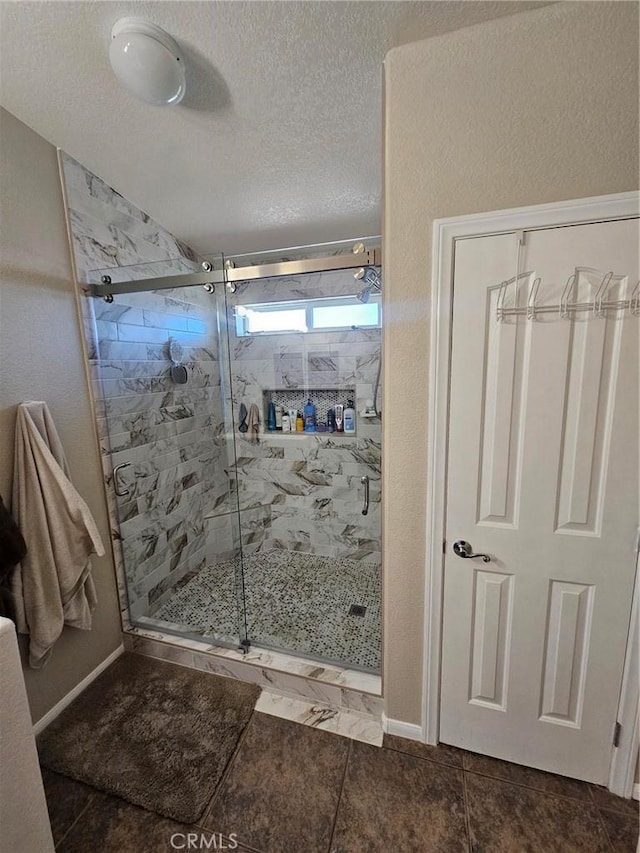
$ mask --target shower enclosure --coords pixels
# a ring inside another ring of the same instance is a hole
[[[381,281],[378,251],[358,245],[354,251],[288,253],[287,260],[270,256],[180,260],[95,271],[87,297],[90,319],[84,331],[91,343],[96,396],[102,401],[101,440],[111,463],[110,493],[118,520],[129,617],[133,625],[236,647],[256,646],[375,672],[380,670],[381,630],[380,462]],[[329,431],[333,413],[353,402],[356,433]],[[315,409],[316,431],[296,431],[296,422],[310,399]]]

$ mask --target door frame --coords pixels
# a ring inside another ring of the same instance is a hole
[[[424,593],[424,644],[422,719],[422,742],[437,745],[439,731],[444,559],[443,546],[445,535],[447,488],[447,448],[453,308],[454,243],[458,239],[519,232],[640,217],[640,192],[632,191],[623,193],[440,219],[433,222],[431,314],[429,352],[429,377],[427,427],[428,479],[427,488],[425,586]],[[624,731],[618,749],[613,749],[609,788],[622,796],[631,796],[638,740],[637,706],[640,695],[640,682],[637,665],[633,665],[633,655],[638,655],[637,632],[630,630],[618,720],[635,720],[634,731]],[[636,601],[639,582],[636,577]]]

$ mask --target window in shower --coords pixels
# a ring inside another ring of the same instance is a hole
[[[236,312],[236,325],[239,335],[253,335],[265,333],[298,332],[304,332],[308,331],[306,309],[290,306],[270,305],[268,306],[239,306]]]
[[[316,330],[338,330],[350,328],[380,327],[380,307],[379,302],[371,302],[364,304],[358,301],[348,300],[339,304],[333,303],[312,306],[312,327]]]
[[[291,302],[268,302],[235,306],[235,328],[238,337],[292,332],[335,331],[364,328],[379,328],[381,323],[381,297],[376,294],[365,304],[355,296],[342,296],[302,300]]]

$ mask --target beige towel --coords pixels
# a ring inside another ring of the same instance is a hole
[[[104,549],[98,530],[87,506],[70,481],[64,451],[48,408],[44,402],[25,402],[18,407],[15,437],[15,456],[12,513],[27,543],[28,553],[13,573],[12,586],[16,609],[17,626],[20,633],[29,634],[29,665],[37,670],[45,664],[65,624],[85,630],[91,629],[91,613],[96,603],[96,594],[91,575],[90,554],[104,555]]]
[[[259,443],[260,416],[258,407],[254,402],[250,407],[247,425],[248,427],[248,431],[247,435],[250,442],[253,443]]]

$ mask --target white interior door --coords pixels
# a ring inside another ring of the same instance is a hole
[[[624,310],[604,310],[604,317],[580,312],[569,319],[553,314],[496,318],[501,283],[519,270],[532,272],[507,289],[504,307],[525,306],[536,278],[540,304],[558,304],[569,275],[578,269],[571,300],[593,300],[606,273],[613,271],[605,299],[629,299],[638,278],[638,220],[624,220],[528,232],[518,260],[518,238],[513,234],[456,241],[449,437],[440,740],[470,750],[600,784],[607,782],[632,601],[639,517],[639,318]],[[457,557],[451,548],[456,540],[465,540],[491,560]]]

